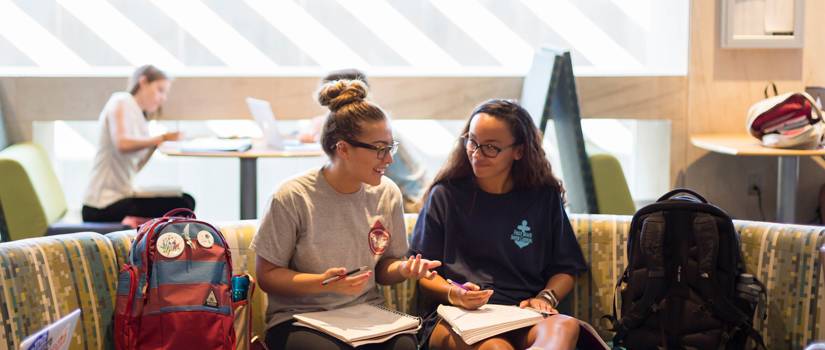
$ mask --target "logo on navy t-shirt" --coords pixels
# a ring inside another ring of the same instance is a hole
[[[517,226],[513,233],[510,237],[515,243],[519,248],[524,248],[532,243],[532,233],[530,232],[531,228],[530,228],[526,219],[525,219]]]
[[[390,239],[390,234],[384,227],[381,223],[380,220],[376,220],[371,229],[368,236],[369,242],[369,246],[371,250],[374,255],[382,255],[385,251],[389,243]]]

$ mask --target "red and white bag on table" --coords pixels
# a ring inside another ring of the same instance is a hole
[[[771,83],[765,88],[764,94],[766,98],[752,105],[748,111],[747,130],[753,136],[761,140],[763,146],[777,148],[819,148],[823,143],[823,135],[825,131],[825,121],[823,121],[820,101],[816,101],[808,94],[804,92],[797,92],[778,94],[775,84]],[[768,87],[773,87],[774,97],[768,97]]]

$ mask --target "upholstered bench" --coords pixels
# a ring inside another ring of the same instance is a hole
[[[135,231],[121,231],[106,235],[83,233],[29,239],[0,244],[0,348],[16,349],[23,338],[76,308],[84,311],[72,342],[71,349],[112,349],[112,317],[118,270],[129,250]],[[825,242],[825,227],[818,227],[737,221],[736,228],[741,234],[743,253],[749,271],[757,275],[768,287],[769,300],[766,320],[756,322],[770,349],[799,349],[816,340],[825,339],[825,317],[818,302],[825,292],[817,248]],[[612,336],[598,320],[603,315],[611,313],[614,283],[624,269],[626,258],[625,245],[631,217],[627,216],[571,215],[571,221],[591,271],[580,278],[573,293],[568,298],[569,312],[595,326],[606,339]],[[230,243],[235,272],[254,271],[255,254],[247,249],[256,229],[256,221],[235,221],[217,224]],[[409,312],[415,284],[406,282],[389,288],[381,288],[390,307]],[[265,296],[258,291],[254,300],[253,326],[257,334],[263,333]],[[412,229],[416,215],[407,215],[408,232]]]

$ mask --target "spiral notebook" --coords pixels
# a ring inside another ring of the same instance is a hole
[[[421,326],[420,318],[396,311],[390,310],[380,306],[365,304],[357,305],[333,310],[298,314],[293,316],[296,320],[295,325],[311,328],[325,333],[343,341],[354,347],[366,344],[383,342],[399,334],[415,334]]]
[[[22,342],[19,347],[20,350],[37,350],[41,349],[58,350],[68,350],[76,327],[81,315],[81,310],[77,309],[72,312],[25,339]]]
[[[551,315],[532,309],[509,305],[487,304],[475,310],[468,310],[451,306],[441,305],[437,308],[437,312],[451,327],[455,333],[459,335],[466,344],[471,345],[483,340],[505,332],[530,326],[537,324],[544,318]],[[582,349],[611,349],[608,345],[602,340],[593,327],[584,321],[580,321],[580,333],[577,348]]]

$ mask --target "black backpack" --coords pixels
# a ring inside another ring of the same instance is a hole
[[[662,196],[658,201],[639,210],[633,217],[627,244],[628,265],[617,283],[611,320],[615,331],[614,344],[631,349],[744,349],[749,338],[754,340],[755,344],[764,348],[762,338],[753,328],[752,320],[759,301],[765,299],[764,286],[751,275],[745,273],[744,263],[741,258],[739,236],[730,217],[721,209],[708,203],[701,195],[686,189],[676,189]],[[617,314],[615,301],[621,297],[621,313]]]

